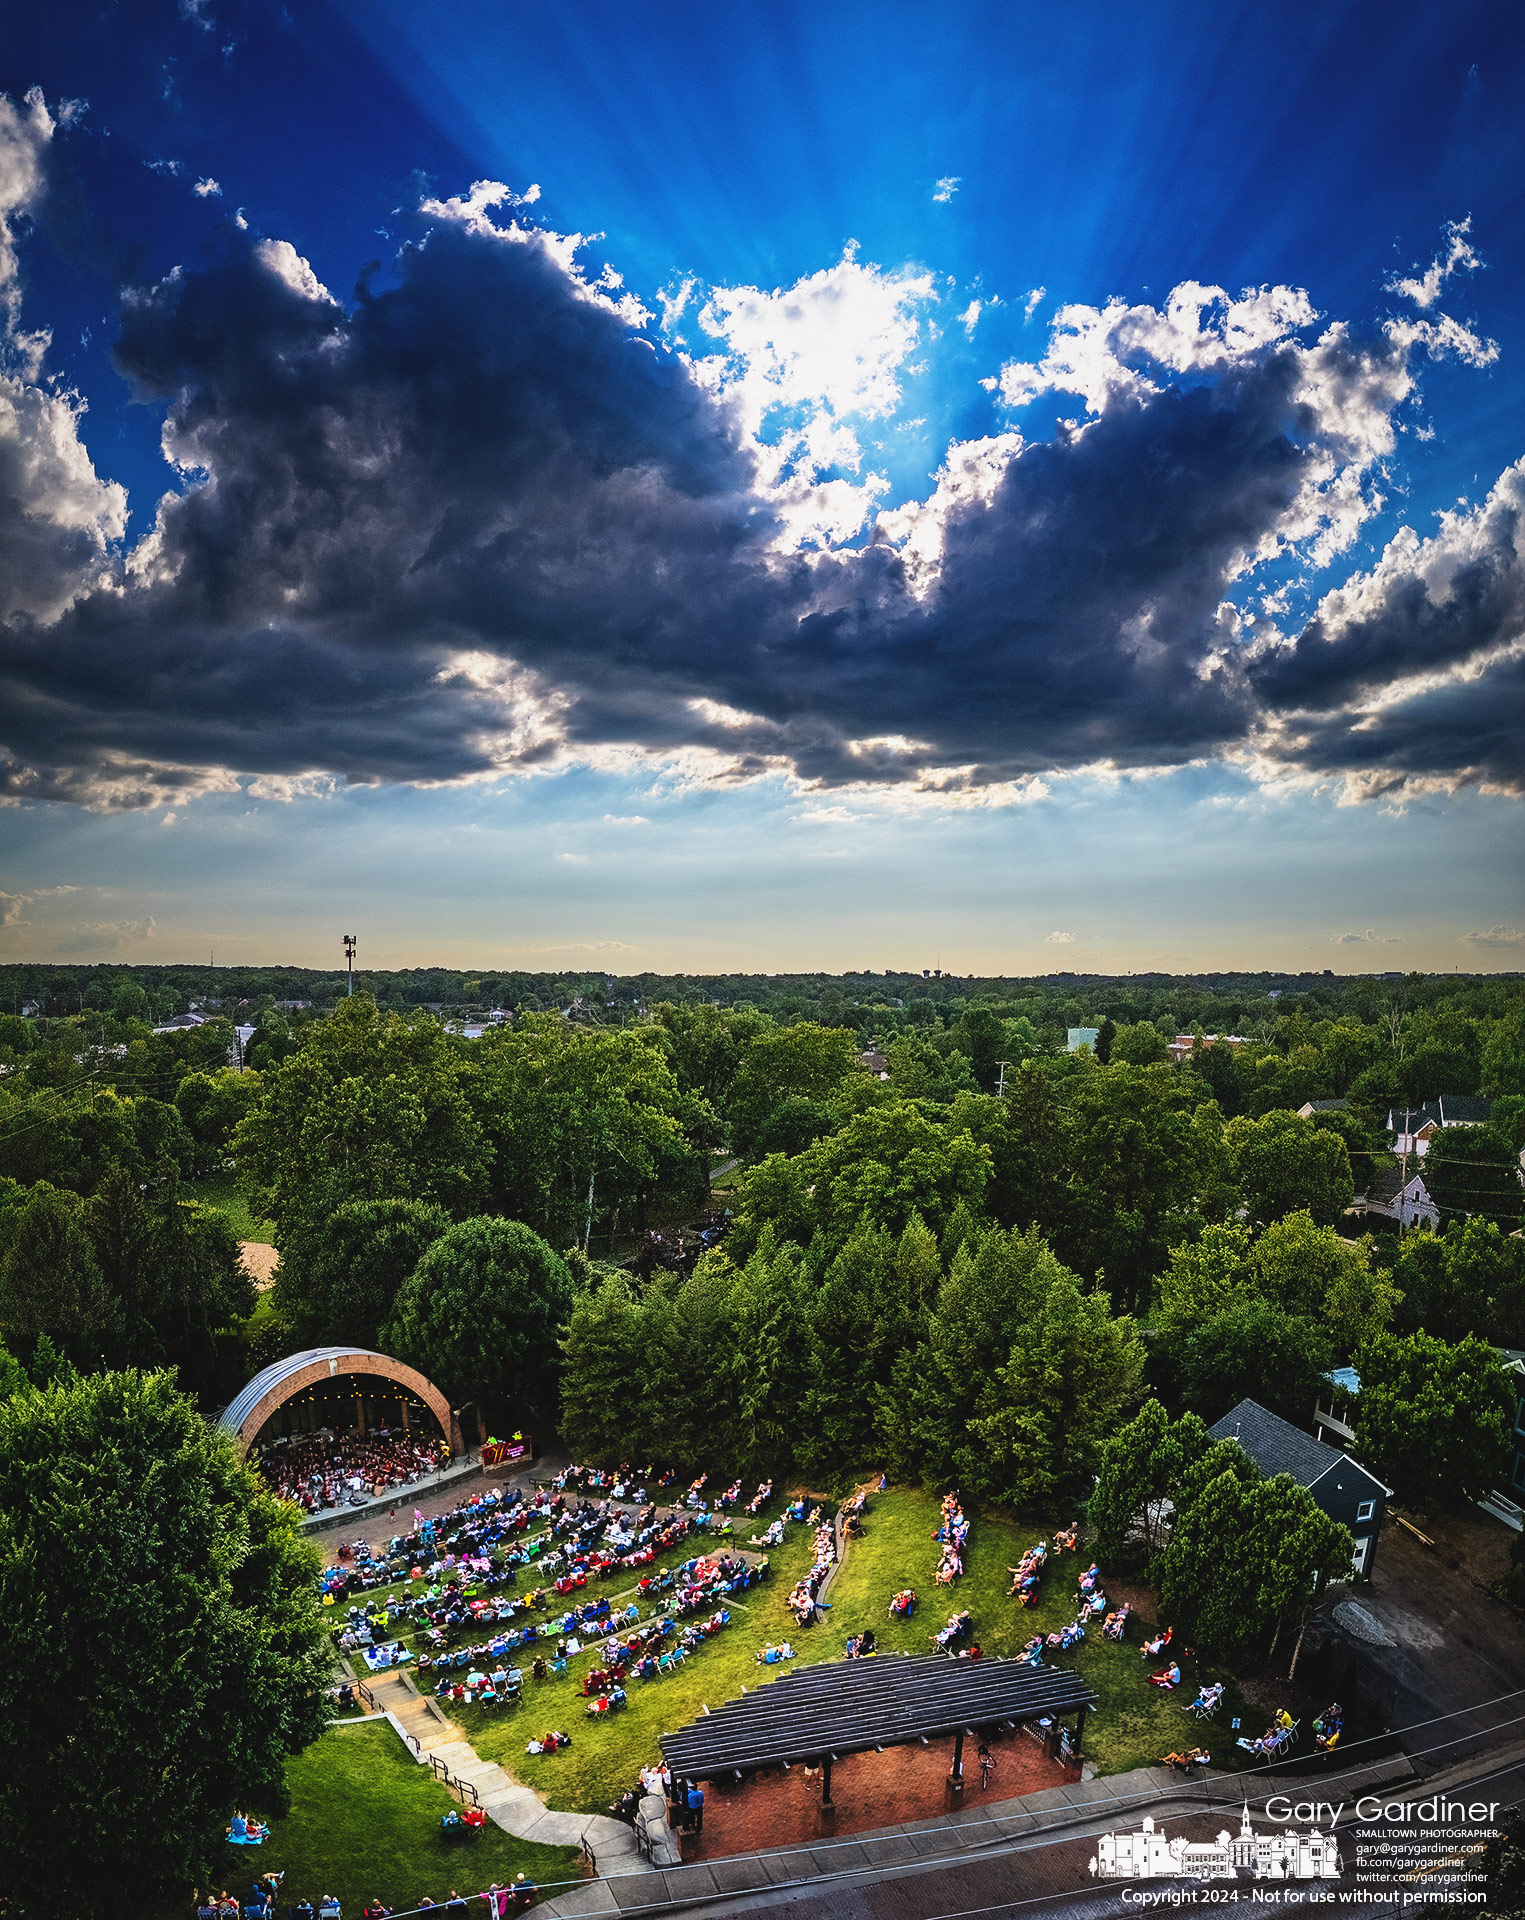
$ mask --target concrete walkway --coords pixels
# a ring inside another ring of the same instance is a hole
[[[739,1899],[752,1906],[784,1900],[828,1876],[850,1876],[853,1880],[889,1878],[984,1854],[1076,1835],[1087,1827],[1135,1826],[1146,1812],[1199,1810],[1205,1805],[1238,1806],[1245,1794],[1257,1799],[1277,1790],[1281,1780],[1258,1770],[1191,1783],[1166,1768],[1153,1767],[1044,1790],[1003,1803],[973,1802],[952,1814],[812,1844],[658,1870],[646,1868],[637,1880],[615,1866],[608,1877],[568,1889],[536,1910],[563,1920],[593,1920],[597,1916],[716,1905]],[[1402,1755],[1318,1781],[1321,1798],[1338,1784],[1345,1796],[1413,1775],[1412,1761]],[[1307,1776],[1288,1776],[1285,1783],[1306,1794],[1311,1784]]]
[[[462,1781],[475,1790],[477,1802],[490,1820],[515,1837],[550,1845],[586,1845],[595,1857],[597,1871],[632,1875],[650,1871],[641,1857],[632,1827],[607,1815],[569,1813],[550,1809],[532,1789],[514,1780],[500,1765],[482,1760],[457,1724],[450,1720],[436,1701],[420,1693],[405,1670],[395,1670],[383,1676],[365,1677],[365,1684],[421,1766],[438,1759],[448,1771],[452,1781]]]

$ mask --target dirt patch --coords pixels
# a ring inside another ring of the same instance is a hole
[[[1394,1525],[1392,1508],[1381,1541],[1381,1553],[1386,1554],[1401,1539],[1416,1553],[1488,1589],[1506,1573],[1514,1533],[1494,1518],[1476,1509],[1431,1514],[1404,1511],[1402,1516],[1435,1541],[1434,1549],[1426,1549],[1400,1526]]]
[[[244,1241],[239,1243],[244,1265],[254,1282],[257,1289],[262,1292],[272,1284],[279,1258],[276,1246],[253,1241]]]

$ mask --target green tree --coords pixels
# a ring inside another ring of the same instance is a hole
[[[1362,1386],[1356,1400],[1354,1452],[1403,1499],[1419,1507],[1480,1498],[1505,1481],[1515,1401],[1496,1351],[1472,1336],[1452,1346],[1421,1332],[1404,1337],[1382,1334],[1364,1344],[1355,1361]]]
[[[850,1028],[823,1028],[807,1021],[790,1026],[757,1032],[748,1045],[733,1079],[727,1111],[732,1146],[742,1157],[754,1157],[766,1122],[783,1101],[795,1095],[813,1101],[830,1101],[851,1079],[864,1077],[858,1035]]]
[[[285,1807],[284,1761],[323,1731],[331,1651],[317,1605],[318,1554],[298,1535],[292,1509],[266,1492],[227,1435],[208,1425],[165,1375],[103,1374],[0,1401],[0,1614],[7,1622],[6,1659],[0,1666],[0,1703],[13,1736],[0,1763],[0,1819],[7,1891],[18,1914],[100,1916],[121,1912],[125,1845],[138,1902],[204,1884],[225,1858],[224,1829],[234,1810],[252,1803],[275,1811]]]
[[[1348,1573],[1355,1545],[1350,1534],[1321,1511],[1309,1493],[1285,1474],[1266,1480],[1236,1446],[1237,1461],[1226,1460],[1214,1447],[1185,1481],[1166,1544],[1153,1571],[1161,1612],[1192,1640],[1230,1661],[1263,1657],[1286,1626],[1301,1621],[1321,1584]]]
[[[398,1293],[424,1253],[450,1226],[449,1215],[439,1206],[415,1200],[366,1200],[347,1203],[314,1223],[303,1223],[287,1236],[272,1291],[272,1305],[285,1319],[297,1346],[343,1343],[371,1349],[392,1315]]]
[[[44,1334],[80,1368],[98,1367],[118,1351],[123,1332],[120,1316],[104,1282],[87,1229],[84,1205],[76,1196],[39,1181],[6,1220],[6,1245],[0,1260],[0,1332],[12,1349],[27,1353]]]
[[[1260,1223],[1274,1222],[1293,1212],[1306,1210],[1319,1225],[1332,1225],[1350,1204],[1354,1191],[1348,1153],[1343,1139],[1292,1112],[1276,1110],[1257,1120],[1242,1116],[1228,1123],[1225,1139],[1250,1219]]]
[[[1495,1125],[1441,1129],[1433,1136],[1422,1168],[1426,1187],[1446,1223],[1468,1216],[1480,1216],[1499,1224],[1507,1232],[1514,1230],[1525,1216],[1525,1190],[1521,1184],[1521,1164],[1513,1142]]]
[[[262,1078],[259,1102],[238,1127],[234,1145],[240,1165],[260,1191],[282,1244],[287,1231],[356,1199],[413,1199],[442,1206],[454,1216],[471,1211],[485,1193],[490,1155],[467,1094],[468,1068],[459,1050],[436,1021],[381,1013],[364,994],[341,1001],[332,1016],[305,1029],[301,1047]]]
[[[1153,1023],[1142,1021],[1135,1024],[1118,1026],[1112,1044],[1109,1057],[1112,1061],[1142,1067],[1166,1064],[1170,1057],[1166,1040]]]
[[[650,1450],[646,1425],[632,1420],[632,1397],[639,1394],[646,1360],[645,1317],[625,1275],[608,1276],[594,1288],[577,1291],[562,1344],[560,1432],[577,1460],[611,1464],[631,1453]]]
[[[1100,1450],[1096,1482],[1087,1505],[1088,1516],[1096,1528],[1097,1559],[1110,1563],[1121,1555],[1130,1537],[1137,1531],[1151,1557],[1163,1543],[1166,1527],[1165,1506],[1179,1487],[1184,1471],[1206,1453],[1209,1444],[1206,1426],[1193,1411],[1172,1422],[1158,1399],[1149,1397],[1134,1418],[1104,1442]]]
[[[1306,1423],[1335,1354],[1329,1333],[1315,1321],[1287,1313],[1263,1300],[1249,1299],[1215,1315],[1192,1330],[1182,1343],[1178,1374],[1183,1401],[1210,1424],[1247,1397],[1298,1426]]]
[[[573,1305],[573,1286],[566,1264],[532,1229],[519,1222],[480,1216],[454,1225],[427,1247],[398,1293],[392,1317],[382,1336],[382,1348],[427,1374],[457,1403],[470,1400],[516,1423],[543,1423],[555,1419],[561,1338]]]
[[[617,1225],[621,1210],[640,1209],[663,1186],[688,1199],[700,1181],[708,1192],[708,1143],[715,1119],[698,1095],[679,1092],[663,1031],[653,1026],[613,1029],[580,1026],[549,1014],[533,1014],[478,1041],[473,1096],[495,1164],[490,1185],[498,1211],[533,1223],[556,1245],[589,1240],[594,1219],[604,1210]]]
[[[969,1430],[984,1385],[1008,1358],[1019,1333],[1067,1272],[1035,1230],[1020,1234],[994,1229],[956,1252],[920,1338],[906,1344],[893,1361],[889,1385],[876,1390],[876,1429],[883,1452],[898,1477],[921,1479],[934,1488],[964,1479],[972,1487],[982,1468],[978,1450],[970,1445]]]
[[[1070,1266],[1085,1276],[1104,1274],[1111,1291],[1126,1305],[1142,1305],[1193,1207],[1197,1172],[1190,1085],[1164,1067],[1119,1066],[1085,1073],[1075,1081],[1068,1103],[1068,1190],[1057,1248]]]
[[[1250,1233],[1240,1226],[1208,1225],[1197,1240],[1174,1248],[1159,1286],[1159,1315],[1162,1328],[1171,1334],[1181,1334],[1251,1299],[1256,1291],[1250,1268]]]
[[[174,1105],[196,1148],[196,1163],[203,1167],[219,1165],[230,1151],[237,1127],[258,1101],[261,1083],[259,1074],[223,1068],[212,1074],[197,1072],[185,1076],[176,1092]]]
[[[965,1130],[933,1121],[910,1102],[890,1102],[854,1115],[844,1127],[791,1159],[773,1155],[740,1182],[736,1240],[739,1255],[745,1257],[764,1225],[773,1225],[777,1237],[808,1246],[818,1230],[833,1255],[859,1230],[885,1231],[898,1239],[915,1215],[937,1239],[961,1203],[977,1210],[989,1175],[989,1155]]]
[[[1470,1333],[1501,1347],[1513,1345],[1513,1337],[1525,1323],[1525,1241],[1503,1232],[1495,1222],[1481,1219],[1454,1219],[1441,1236],[1422,1231],[1405,1235],[1399,1244],[1391,1278],[1404,1295],[1399,1331],[1423,1329],[1448,1342],[1458,1341]]]

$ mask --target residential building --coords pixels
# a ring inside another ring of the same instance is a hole
[[[859,1054],[860,1064],[867,1073],[881,1081],[887,1081],[890,1077],[888,1061],[885,1055],[875,1050],[868,1050]]]
[[[1393,1138],[1394,1154],[1411,1153],[1423,1158],[1434,1134],[1444,1128],[1487,1124],[1491,1111],[1491,1100],[1478,1096],[1442,1095],[1417,1109],[1397,1108],[1390,1111],[1387,1120],[1387,1131]]]
[[[1297,1111],[1299,1117],[1310,1118],[1323,1113],[1348,1112],[1351,1106],[1347,1098],[1314,1100],[1305,1102]]]
[[[1167,1049],[1173,1061],[1178,1063],[1189,1056],[1193,1051],[1199,1039],[1204,1050],[1221,1044],[1236,1052],[1246,1043],[1245,1037],[1229,1034],[1205,1033],[1199,1036],[1192,1034],[1178,1034],[1173,1041],[1167,1043]]]
[[[1352,1208],[1354,1212],[1383,1215],[1406,1228],[1421,1225],[1436,1229],[1439,1224],[1439,1210],[1428,1191],[1421,1172],[1416,1168],[1405,1181],[1400,1163],[1393,1161],[1375,1166],[1365,1194],[1356,1196]]]
[[[1345,1449],[1354,1443],[1355,1400],[1361,1389],[1359,1375],[1354,1367],[1346,1366],[1331,1371],[1324,1379],[1324,1384],[1316,1397],[1314,1415],[1316,1437],[1322,1441],[1328,1440]]]
[[[1250,1399],[1245,1399],[1209,1429],[1213,1440],[1235,1439],[1266,1475],[1285,1473],[1309,1491],[1318,1506],[1330,1517],[1349,1528],[1355,1543],[1351,1572],[1369,1577],[1390,1490],[1351,1456],[1298,1429]]]

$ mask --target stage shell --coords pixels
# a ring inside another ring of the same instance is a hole
[[[234,1435],[243,1453],[249,1452],[273,1414],[286,1402],[311,1387],[331,1379],[360,1376],[379,1377],[415,1395],[438,1422],[454,1456],[459,1458],[465,1450],[459,1419],[440,1390],[419,1371],[379,1352],[343,1347],[318,1347],[286,1356],[262,1370],[247,1383],[220,1416],[220,1426]]]

